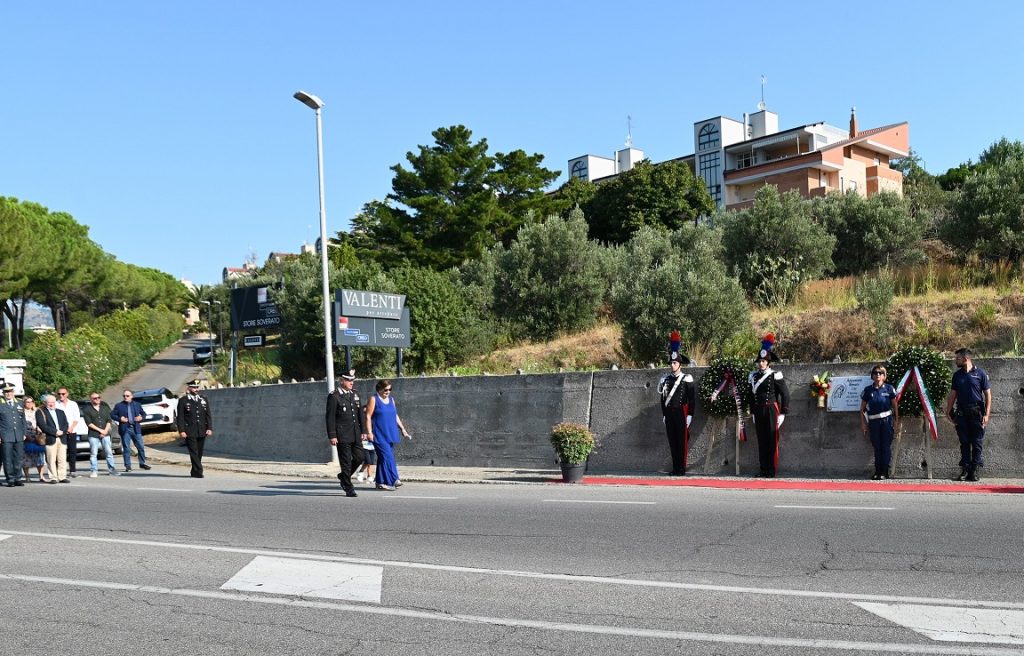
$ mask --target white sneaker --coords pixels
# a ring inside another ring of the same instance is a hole
[[[98,473],[96,471],[92,471],[89,476],[91,478],[96,478],[98,477]]]
[[[366,479],[365,475],[363,472],[359,472],[355,477],[357,482],[364,482]]]

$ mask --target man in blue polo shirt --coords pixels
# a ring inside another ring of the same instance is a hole
[[[989,377],[985,371],[973,365],[970,350],[965,347],[955,351],[955,362],[958,368],[952,378],[952,388],[947,402],[946,413],[956,427],[961,449],[960,470],[957,480],[978,481],[980,475],[978,470],[983,466],[983,441],[985,428],[989,422],[992,405],[992,397]]]

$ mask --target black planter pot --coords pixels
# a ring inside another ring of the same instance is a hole
[[[564,483],[579,483],[581,482],[587,467],[587,463],[572,463],[560,462],[563,480]]]

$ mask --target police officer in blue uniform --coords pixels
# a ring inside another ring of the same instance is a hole
[[[695,407],[695,389],[692,376],[681,371],[682,365],[691,363],[689,358],[674,351],[669,356],[670,372],[663,376],[658,386],[664,423],[672,460],[671,476],[681,476],[685,475],[688,444],[689,426],[692,421]]]
[[[789,392],[782,373],[771,368],[771,363],[778,360],[778,356],[773,352],[774,336],[769,333],[762,342],[762,348],[755,360],[757,369],[749,374],[748,381],[752,389],[754,398],[752,411],[758,442],[760,477],[775,477],[778,460],[778,448],[781,426],[788,412]]]
[[[965,347],[955,351],[955,362],[958,368],[952,378],[952,388],[947,402],[946,411],[947,417],[955,424],[960,444],[961,455],[960,462],[960,472],[956,480],[978,481],[980,477],[979,469],[983,466],[983,441],[985,428],[989,422],[992,406],[992,396],[989,378],[984,370],[973,365],[971,351]]]
[[[898,419],[898,405],[896,391],[886,380],[887,373],[885,366],[874,366],[871,372],[872,384],[862,391],[860,409],[862,431],[869,437],[874,449],[875,470],[872,480],[888,479],[891,461],[894,427]]]

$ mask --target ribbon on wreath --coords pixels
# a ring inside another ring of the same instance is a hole
[[[913,378],[917,390],[919,394],[930,434],[934,442],[938,439],[937,423],[933,408],[924,385],[923,378],[918,366],[916,366],[906,372],[896,387],[897,403],[900,400],[911,377]]]
[[[726,386],[732,384],[732,394],[736,405],[737,413],[737,419],[739,430],[739,441],[744,442],[747,440],[742,413],[742,404],[738,387],[731,373],[726,372],[723,381],[711,395],[711,400],[713,403]]]

